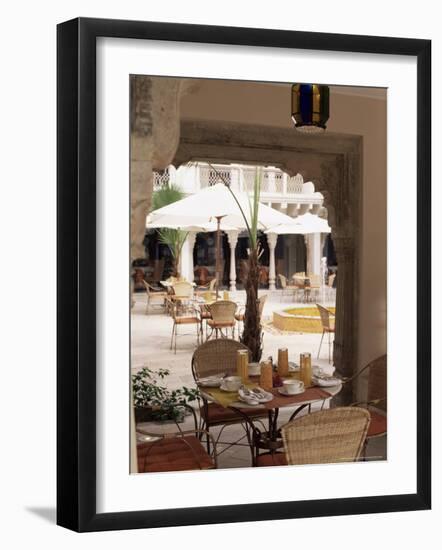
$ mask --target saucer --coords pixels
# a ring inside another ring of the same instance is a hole
[[[293,396],[301,394],[305,392],[305,388],[303,388],[295,392],[289,393],[288,393],[284,387],[281,387],[277,388],[279,393],[282,395],[287,396]]]
[[[220,390],[221,390],[225,392],[233,393],[237,393],[239,388],[237,390],[233,390],[226,388],[224,381],[223,383],[222,381],[220,387],[219,385]]]
[[[312,379],[315,385],[322,387],[330,387],[338,385],[342,383],[343,382],[339,379],[331,376],[329,377],[323,377],[313,376]]]
[[[222,379],[223,378],[214,376],[215,377],[210,377],[204,378],[199,380],[198,383],[201,387],[220,387],[222,383]]]

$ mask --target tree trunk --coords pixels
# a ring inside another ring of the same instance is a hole
[[[259,314],[258,299],[258,289],[259,273],[258,254],[257,250],[251,250],[247,264],[247,271],[244,278],[246,293],[246,304],[244,318],[244,329],[241,338],[241,342],[248,347],[251,352],[253,362],[260,361],[262,353],[262,337],[261,322]]]

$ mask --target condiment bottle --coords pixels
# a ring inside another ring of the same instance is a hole
[[[277,370],[280,377],[284,377],[288,376],[289,371],[288,356],[288,352],[287,348],[281,348],[279,349],[278,350],[278,363]]]
[[[265,390],[270,390],[273,386],[273,373],[272,364],[270,360],[261,362],[260,375],[260,387]]]
[[[304,383],[305,388],[310,387],[312,380],[312,375],[311,354],[309,353],[302,353],[300,356],[300,375],[301,379]]]
[[[248,359],[249,359],[247,350],[237,350],[237,375],[241,378],[243,383],[247,383],[249,381],[248,376]]]

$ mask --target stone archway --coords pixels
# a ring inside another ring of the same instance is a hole
[[[350,376],[357,367],[359,310],[358,303],[359,277],[359,254],[362,184],[361,168],[362,164],[362,137],[329,133],[313,136],[301,134],[292,129],[240,124],[230,122],[185,120],[181,124],[179,145],[172,163],[177,167],[190,161],[231,162],[277,166],[293,176],[300,172],[306,180],[314,181],[316,189],[324,195],[324,204],[327,208],[339,267],[337,282],[335,343],[334,348],[334,364],[343,376]]]

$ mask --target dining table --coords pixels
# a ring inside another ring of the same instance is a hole
[[[278,386],[266,390],[274,396],[270,401],[256,405],[250,405],[240,400],[238,391],[232,392],[216,387],[209,387],[198,384],[200,392],[205,399],[215,402],[225,408],[230,408],[241,416],[248,428],[247,436],[252,455],[252,465],[255,466],[258,455],[261,450],[272,453],[283,447],[280,428],[278,421],[280,409],[290,408],[295,409],[290,416],[289,421],[293,420],[300,412],[307,408],[311,411],[312,405],[319,405],[321,409],[327,406],[331,398],[338,394],[342,388],[342,381],[332,386],[325,387],[314,385],[305,388],[302,393],[292,394],[281,394]],[[248,381],[243,384],[247,389],[252,390],[259,387],[259,376],[250,375]],[[259,425],[256,414],[259,410],[267,412],[268,425],[263,430]],[[300,379],[300,372],[295,370],[291,372],[281,380],[291,378]]]

